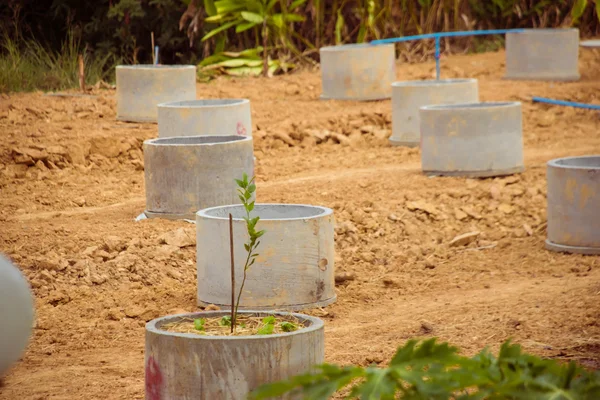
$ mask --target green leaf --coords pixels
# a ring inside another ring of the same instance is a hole
[[[249,244],[246,244],[245,242],[244,247],[247,252],[250,252],[250,248]]]
[[[280,324],[281,329],[285,332],[289,332],[296,331],[298,328],[296,324],[289,322],[285,321],[281,323]]]
[[[225,315],[227,316],[223,316],[219,322],[220,325],[223,326],[231,326],[231,316],[229,315]]]
[[[254,201],[250,203],[249,203],[246,209],[249,211],[247,212],[252,212],[254,209],[255,203]]]
[[[573,4],[573,7],[571,11],[572,22],[572,26],[573,25],[577,24],[579,19],[583,14],[587,5],[587,0],[575,0]]]
[[[238,23],[237,19],[236,21],[232,21],[220,26],[217,28],[211,31],[200,40],[204,41],[224,31],[237,24]]]
[[[240,33],[253,28],[253,27],[257,26],[257,23],[253,22],[244,22],[246,23],[242,23],[236,26],[236,33]]]
[[[276,15],[272,15],[270,18],[273,24],[274,25],[278,28],[280,29],[283,28],[284,24],[284,22],[282,14],[274,14]]]
[[[201,318],[199,319],[194,319],[194,328],[199,331],[204,331],[205,329],[204,324],[205,326],[206,320],[205,318]]]
[[[272,334],[274,330],[275,318],[276,317],[270,316],[266,317],[262,320],[263,325],[261,327],[257,332],[258,335],[268,335]]]
[[[248,187],[248,189],[247,187],[248,192],[253,193],[256,191],[256,185],[253,183],[251,183]]]
[[[204,0],[204,7],[207,14],[207,15],[212,16],[216,15],[217,13],[216,7],[214,1],[215,0]]]
[[[263,236],[266,231],[264,230],[262,230],[256,233],[256,237],[258,238],[262,236]],[[257,245],[258,247],[258,244]]]
[[[289,10],[293,10],[298,7],[302,5],[307,1],[305,0],[296,0],[292,2],[289,7]]]
[[[239,187],[243,187],[243,183],[242,181],[238,179],[234,179],[236,183]]]
[[[305,17],[297,14],[286,14],[284,17],[285,21],[288,22],[301,22],[305,21]]]
[[[260,220],[260,217],[258,216],[253,218],[248,222],[251,227],[254,228],[259,220]]]
[[[246,20],[247,21],[252,22],[258,24],[262,23],[264,20],[263,16],[260,15],[252,12],[246,11],[242,11],[241,14],[242,18]]]
[[[248,175],[245,173],[243,173],[243,180],[242,178],[243,182],[244,186],[243,186],[244,188],[248,186]]]

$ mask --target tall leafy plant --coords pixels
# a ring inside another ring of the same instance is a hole
[[[269,41],[275,42],[280,41],[285,48],[295,48],[292,42],[288,39],[289,35],[298,35],[289,29],[289,25],[295,22],[300,22],[306,20],[303,16],[292,11],[304,4],[307,0],[295,0],[287,7],[285,0],[216,0],[205,0],[208,16],[204,21],[219,24],[219,26],[206,34],[201,40],[205,41],[234,27],[237,34],[250,30],[254,31],[256,43],[262,41],[263,57],[263,73],[266,77],[269,69],[268,50]]]

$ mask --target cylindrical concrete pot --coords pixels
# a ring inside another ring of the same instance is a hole
[[[248,273],[239,308],[298,310],[324,306],[332,303],[336,300],[334,276],[334,217],[331,209],[316,206],[288,204],[256,204],[251,216],[260,216],[256,229],[266,231],[257,250],[259,255]],[[229,212],[233,216],[234,244],[234,257],[236,261],[236,288],[242,283],[244,262],[247,253],[244,247],[247,237],[243,205],[232,205],[201,210],[196,215],[197,238],[198,305],[214,304],[227,307],[231,306],[230,288],[231,284],[229,230]]]
[[[470,103],[479,101],[478,92],[478,83],[476,79],[449,79],[447,80],[429,80],[396,82],[392,83],[392,135],[389,140],[392,145],[414,147],[420,144],[420,129],[419,108],[429,105],[446,104]]]
[[[158,129],[159,137],[190,136],[205,136],[209,135],[216,136],[231,135],[252,136],[252,130],[250,101],[246,99],[205,99],[201,100],[182,101],[158,104]]]
[[[153,320],[146,324],[145,366],[145,391],[147,400],[165,399],[172,400],[185,400],[189,399],[206,400],[226,399],[231,400],[246,400],[249,393],[264,384],[287,379],[310,371],[311,367],[324,361],[324,324],[320,319],[302,314],[292,314],[307,327],[293,332],[280,334],[247,336],[205,336],[187,333],[178,333],[170,332],[160,329],[164,324],[177,321],[183,318],[201,318],[226,316],[228,312],[215,311],[190,314],[173,315]],[[253,314],[259,316],[273,315],[256,311],[240,311],[240,314]],[[275,315],[287,315],[282,312]]]
[[[34,310],[33,297],[29,285],[24,277],[17,267],[13,266],[10,261],[0,255],[0,319],[2,323],[0,330],[0,377],[2,377],[14,363],[18,361],[25,349],[29,340],[32,330],[34,319]]]
[[[544,80],[565,81],[578,80],[580,77],[578,65],[579,51],[579,30],[575,28],[567,29],[527,29],[519,33],[506,33],[506,73],[505,78],[516,80]]]
[[[135,122],[157,122],[157,106],[161,103],[177,101],[192,100],[196,99],[196,67],[191,65],[123,65],[116,67],[117,120]]]
[[[600,155],[562,158],[549,161],[547,165],[547,233],[546,248],[553,251],[586,254],[600,254]]]
[[[387,99],[391,97],[391,84],[395,78],[395,50],[394,45],[349,44],[345,45],[324,47],[320,49],[320,61],[322,80],[322,99],[355,100],[376,100]]]
[[[199,210],[220,205],[240,203],[235,179],[241,179],[244,173],[253,177],[254,165],[252,137],[236,136],[190,136],[152,139],[144,142],[144,159],[146,198],[146,216],[174,219],[195,219],[195,213]]]
[[[507,175],[524,171],[521,102],[486,102],[465,104],[424,106],[420,110],[422,171],[429,175],[480,177]]]

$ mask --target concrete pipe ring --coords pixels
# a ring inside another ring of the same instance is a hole
[[[157,104],[176,101],[193,100],[196,98],[196,67],[191,65],[122,65],[116,67],[117,120],[132,122],[157,122]]]
[[[322,85],[322,99],[355,100],[362,100],[362,101],[387,99],[391,97],[391,85],[395,77],[395,49],[394,45],[351,44],[347,45],[324,47],[320,49]]]
[[[592,156],[570,157],[552,160],[547,163],[547,233],[546,248],[552,251],[585,254],[600,254],[600,155]]]
[[[159,137],[190,136],[211,136],[228,135],[252,136],[252,127],[250,101],[246,99],[202,99],[158,104],[158,129]]]
[[[559,28],[557,29],[526,29],[522,32],[517,33],[511,32],[506,34],[506,71],[505,78],[515,80],[573,81],[580,78],[578,62],[579,58],[579,30],[575,28]]]
[[[485,177],[507,175],[522,172],[524,168],[521,102],[484,102],[478,103],[424,106],[420,109],[421,153],[422,171],[428,175],[459,176],[470,177]]]
[[[260,217],[256,230],[266,230],[257,251],[259,255],[248,274],[239,308],[270,310],[276,309],[297,310],[325,306],[336,301],[334,274],[334,218],[332,209],[308,205],[284,204],[259,204],[255,205],[252,215]],[[224,307],[231,307],[230,287],[231,283],[230,269],[222,267],[230,264],[229,231],[229,213],[233,215],[234,235],[234,260],[243,260],[247,257],[244,245],[247,238],[243,205],[230,205],[202,210],[196,215],[197,238],[198,305],[214,304]],[[238,261],[236,265],[236,286],[241,284],[243,274],[243,262]]]
[[[199,210],[210,207],[240,203],[235,179],[241,179],[244,173],[253,177],[254,171],[253,142],[251,137],[239,136],[194,136],[151,139],[144,142],[144,159],[146,202],[146,216],[173,219],[195,219],[195,213]]]
[[[279,334],[246,336],[207,336],[190,333],[171,332],[161,329],[165,324],[175,322],[185,318],[193,319],[200,318],[223,317],[231,313],[222,311],[207,312],[173,315],[156,319],[147,323],[146,328],[145,359],[145,380],[146,400],[159,398],[173,400],[195,399],[202,400],[228,399],[233,400],[245,400],[250,392],[264,384],[271,383],[309,372],[312,366],[324,362],[324,324],[322,320],[308,315],[283,313],[267,313],[259,311],[241,311],[237,314],[263,317],[268,315],[293,316],[303,324],[303,328],[293,332]]]
[[[11,264],[9,260],[0,255],[0,317],[2,324],[0,346],[0,378],[4,375],[13,364],[17,362],[22,355],[30,338],[34,321],[34,307],[33,298],[29,284],[18,268]]]
[[[393,82],[392,87],[392,135],[389,140],[391,145],[398,146],[417,147],[420,142],[420,129],[419,108],[429,105],[448,104],[479,102],[478,89],[478,81],[474,79],[449,79],[447,80],[429,80]]]

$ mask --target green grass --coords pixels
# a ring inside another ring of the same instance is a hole
[[[86,85],[92,85],[101,80],[112,81],[114,74],[114,67],[119,61],[110,55],[100,58],[93,58],[82,47],[80,42],[73,34],[69,34],[63,44],[60,52],[54,52],[47,50],[41,43],[31,40],[16,40],[5,35],[0,49],[0,92],[11,92],[40,90],[49,91],[79,87],[78,72],[78,55],[83,54],[84,60]]]

